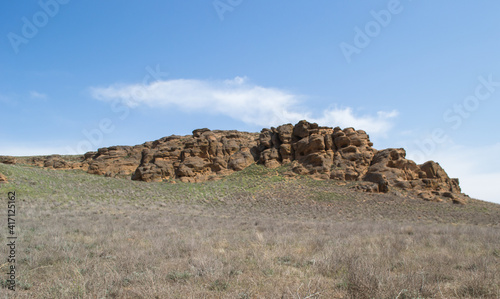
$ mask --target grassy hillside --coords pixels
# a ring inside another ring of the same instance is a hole
[[[0,196],[6,200],[8,191],[17,191],[16,233],[18,237],[16,259],[18,288],[15,294],[0,287],[0,298],[320,298],[500,298],[500,206],[472,199],[467,205],[425,202],[394,191],[389,194],[362,194],[331,181],[316,181],[306,177],[290,178],[283,175],[288,168],[273,170],[255,165],[221,180],[195,184],[176,182],[148,183],[90,175],[81,171],[58,171],[14,165],[0,165],[0,172],[9,178],[10,183],[0,185]],[[7,246],[0,247],[0,279],[5,287]],[[0,211],[0,221],[6,224],[7,204]],[[2,242],[6,241],[7,229],[0,230]]]

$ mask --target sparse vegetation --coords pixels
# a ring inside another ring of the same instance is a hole
[[[282,175],[287,171],[286,167],[274,170],[255,165],[220,180],[194,184],[177,182],[148,183],[90,175],[81,171],[58,171],[15,165],[0,165],[0,172],[7,175],[10,184],[0,184],[0,196],[5,197],[8,191],[15,190],[18,196],[17,232],[18,236],[17,261],[18,288],[15,294],[0,287],[1,298],[126,298],[500,298],[500,206],[472,199],[466,206],[448,203],[432,203],[392,194],[366,194],[355,192],[332,181],[318,181],[303,177],[289,178]],[[1,267],[5,264],[6,246],[0,247]],[[0,210],[0,219],[6,219],[5,207]],[[0,236],[5,241],[5,227]]]

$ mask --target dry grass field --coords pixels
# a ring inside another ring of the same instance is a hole
[[[16,191],[17,198],[16,233],[18,237],[16,250],[17,288],[15,292],[6,289],[7,246],[0,246],[0,298],[400,298],[500,298],[500,205],[471,199],[467,205],[425,202],[398,192],[386,194],[361,194],[333,181],[315,181],[304,177],[288,178],[282,175],[286,168],[271,170],[255,165],[221,180],[195,184],[175,182],[151,183],[136,182],[121,178],[109,178],[90,175],[80,171],[58,171],[14,165],[0,165],[0,172],[9,177],[10,183],[0,185],[0,195],[4,204],[0,208],[0,244],[7,244],[7,192]]]

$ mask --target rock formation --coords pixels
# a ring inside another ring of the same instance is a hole
[[[461,194],[458,179],[451,179],[437,163],[430,161],[418,166],[414,161],[406,159],[405,149],[394,149],[376,150],[365,131],[361,130],[324,127],[301,120],[297,125],[287,124],[275,128],[263,129],[260,133],[198,129],[188,136],[178,136],[174,135],[140,145],[132,146],[116,146],[100,149],[96,152],[89,152],[82,156],[81,161],[67,161],[60,156],[34,157],[17,162],[57,169],[82,169],[93,174],[109,176],[121,176],[148,182],[178,179],[184,182],[198,182],[213,179],[244,169],[255,162],[270,168],[275,168],[285,164],[290,165],[294,174],[307,175],[319,179],[327,179],[358,182],[356,186],[359,190],[370,192],[387,192],[392,189],[408,191],[426,200],[435,201],[448,200],[461,203],[466,202],[466,196]],[[0,163],[16,163],[15,157],[0,157]]]
[[[17,162],[16,158],[15,157],[7,156],[0,156],[0,163],[5,164],[16,164]]]
[[[140,157],[139,164],[132,177],[133,180],[152,181],[161,181],[166,179],[177,178],[185,182],[193,182],[204,181],[220,175],[226,175],[241,170],[254,163],[258,157],[258,134],[233,131],[211,131],[207,129],[194,130],[192,136],[172,136],[163,138],[154,142],[145,144]]]

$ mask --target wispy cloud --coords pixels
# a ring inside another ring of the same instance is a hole
[[[30,91],[30,97],[34,99],[38,99],[45,100],[49,97],[46,94],[40,93],[36,91]]]
[[[310,109],[304,108],[304,96],[294,94],[288,91],[276,88],[264,87],[251,83],[247,78],[237,77],[230,80],[209,81],[205,80],[185,79],[158,81],[149,84],[114,85],[106,87],[94,87],[90,89],[93,97],[100,100],[109,101],[119,100],[122,104],[132,107],[144,105],[154,108],[175,107],[186,112],[202,112],[228,116],[246,123],[265,127],[274,126],[289,122],[293,123],[303,119],[318,122],[318,124],[344,127],[369,128],[371,133],[384,134],[392,127],[392,119],[398,115],[396,111],[385,112],[381,111],[373,115],[357,115],[351,107],[344,108],[332,107],[326,108],[318,115],[313,114]]]

